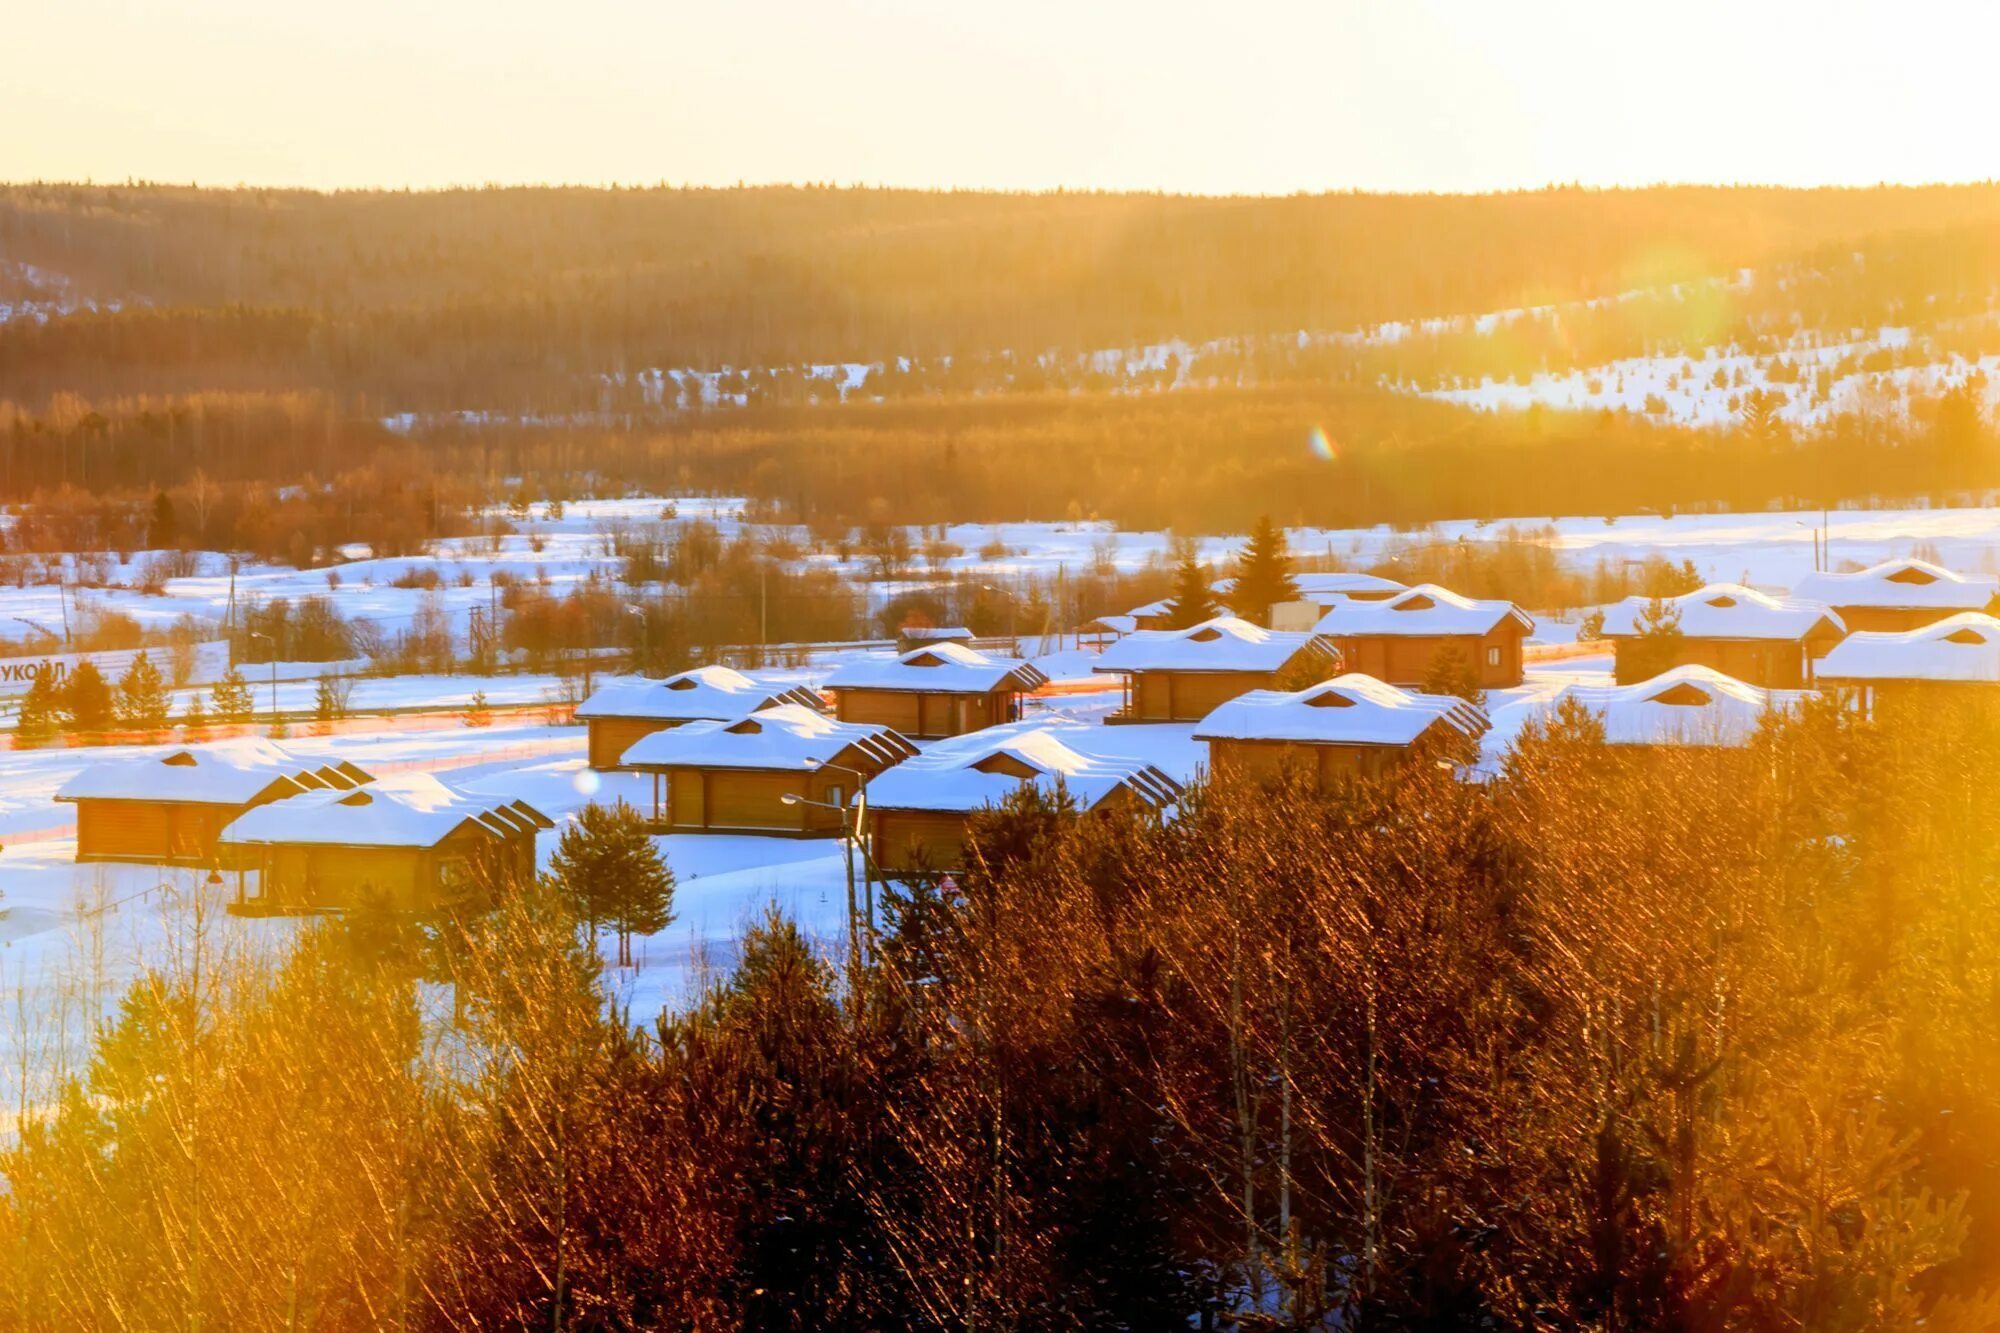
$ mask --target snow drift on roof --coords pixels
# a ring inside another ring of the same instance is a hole
[[[1523,711],[1508,720],[1520,724],[1551,715],[1565,698],[1572,698],[1602,718],[1607,744],[1741,747],[1748,743],[1768,710],[1792,711],[1813,695],[1813,691],[1767,689],[1738,680],[1705,665],[1678,666],[1649,680],[1622,686],[1575,684],[1516,706]]]
[[[800,705],[786,704],[764,709],[734,721],[700,720],[643,737],[625,751],[621,761],[627,767],[650,768],[685,766],[804,771],[835,761],[850,748],[858,749],[868,760],[886,768],[916,753],[916,747],[898,732],[885,726],[839,722]]]
[[[1387,599],[1366,601],[1347,600],[1336,604],[1316,626],[1317,633],[1338,639],[1383,636],[1481,636],[1510,620],[1518,624],[1524,633],[1533,631],[1535,621],[1510,601],[1467,598],[1435,584],[1419,584]]]
[[[804,687],[780,687],[761,683],[728,667],[711,665],[690,669],[662,679],[624,676],[605,681],[574,714],[580,720],[620,718],[667,721],[735,718],[758,709],[787,703],[819,708],[819,697]]]
[[[1332,647],[1316,634],[1266,630],[1235,617],[1220,616],[1193,627],[1175,630],[1136,631],[1106,648],[1093,665],[1093,672],[1171,671],[1194,672],[1274,672],[1302,652],[1331,657]]]
[[[285,794],[322,788],[348,789],[373,780],[367,772],[346,761],[305,759],[261,738],[248,738],[95,765],[76,774],[55,794],[58,801],[97,799],[232,805],[246,804],[277,784]]]
[[[1194,733],[1196,740],[1259,740],[1325,744],[1410,745],[1433,726],[1440,724],[1474,738],[1490,727],[1485,710],[1455,697],[1404,690],[1365,674],[1349,673],[1297,692],[1256,690],[1220,705],[1198,724]]]
[[[1179,799],[1181,786],[1155,766],[1139,759],[1080,754],[1047,729],[1000,733],[973,733],[944,742],[877,777],[868,787],[867,802],[878,809],[967,812],[1000,802],[1024,784],[1052,792],[1059,783],[1083,810],[1092,809],[1120,789],[1129,789],[1144,802],[1157,808]]]
[[[223,845],[269,844],[431,848],[468,823],[489,835],[505,836],[553,827],[551,820],[524,802],[469,794],[429,774],[411,772],[349,791],[325,790],[307,792],[252,809],[229,824],[219,837]]]
[[[1037,666],[1023,660],[992,656],[958,643],[936,642],[914,648],[895,657],[866,657],[849,660],[836,668],[822,683],[830,689],[881,689],[943,693],[983,694],[1003,688],[1021,691],[1033,690],[1048,682],[1048,678]]]
[[[1818,663],[1817,676],[1824,682],[1852,681],[1860,682],[1897,680],[2000,683],[2000,620],[1981,612],[1963,612],[1916,629],[1895,632],[1869,631],[1853,633],[1832,648]]]
[[[1679,609],[1679,627],[1684,637],[1707,639],[1801,641],[1824,626],[1839,634],[1846,630],[1839,617],[1823,602],[1792,597],[1776,598],[1738,584],[1718,583],[1663,601],[1667,607]],[[1606,608],[1603,633],[1606,638],[1635,637],[1651,599],[1634,595]]]
[[[2000,592],[2000,579],[1992,575],[1963,575],[1927,561],[1907,558],[1890,560],[1859,571],[1816,573],[1803,578],[1793,592],[1796,597],[1817,600],[1832,606],[1901,610],[1986,610]]]

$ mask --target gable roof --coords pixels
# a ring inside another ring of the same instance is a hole
[[[893,658],[869,657],[852,659],[839,665],[822,683],[830,689],[881,689],[936,693],[984,694],[1002,688],[1026,692],[1048,683],[1048,676],[1030,662],[1018,659],[997,657],[954,642],[937,642],[916,647]]]
[[[327,790],[310,791],[249,810],[226,826],[218,840],[224,845],[292,845],[432,848],[466,825],[492,837],[528,834],[554,826],[546,816],[523,801],[471,795],[426,773],[408,773],[349,791]]]
[[[1835,633],[1845,633],[1845,625],[1826,603],[1791,597],[1774,597],[1739,584],[1721,583],[1662,600],[1666,606],[1679,609],[1679,627],[1684,637],[1701,639],[1802,641],[1825,626]],[[1641,618],[1652,600],[1635,594],[1607,608],[1602,633],[1605,638],[1637,637]]]
[[[1750,741],[1768,710],[1794,710],[1815,692],[1806,690],[1764,689],[1703,665],[1688,664],[1671,669],[1647,681],[1624,685],[1569,684],[1553,693],[1518,705],[1525,716],[1516,715],[1521,723],[1552,714],[1564,698],[1573,698],[1602,719],[1607,744],[1741,747]]]
[[[1196,626],[1174,630],[1137,630],[1105,648],[1091,668],[1093,672],[1175,671],[1188,672],[1274,672],[1302,653],[1331,658],[1333,647],[1317,634],[1267,630],[1231,616],[1218,616]]]
[[[1482,636],[1507,622],[1517,623],[1524,633],[1534,630],[1535,621],[1509,600],[1467,598],[1435,584],[1420,584],[1385,599],[1364,601],[1348,600],[1336,604],[1315,627],[1318,633],[1339,639],[1384,636]]]
[[[632,676],[607,679],[574,713],[581,720],[620,718],[667,721],[732,718],[785,702],[816,708],[821,705],[817,695],[803,686],[788,687],[765,684],[725,666],[709,665],[686,670],[662,679]]]
[[[1047,729],[1009,730],[1000,734],[973,733],[944,742],[880,775],[868,787],[869,806],[880,809],[967,812],[998,803],[1025,784],[1053,791],[1059,783],[1084,811],[1093,808],[1121,789],[1130,789],[1137,798],[1156,808],[1179,800],[1181,785],[1149,762],[1132,758],[1080,754]]]
[[[325,788],[347,790],[373,781],[372,775],[352,763],[337,760],[319,761],[296,756],[266,739],[247,738],[95,765],[76,774],[57,791],[55,799],[62,802],[99,799],[152,801],[161,803],[243,805],[260,797],[276,785],[282,795]]]
[[[1258,740],[1326,744],[1409,745],[1437,724],[1476,738],[1491,726],[1484,709],[1455,697],[1404,690],[1362,673],[1348,673],[1297,692],[1255,690],[1219,706],[1198,724],[1193,736],[1198,740]]]
[[[882,767],[893,766],[917,752],[915,745],[887,726],[838,722],[803,706],[784,703],[732,721],[700,720],[645,736],[626,749],[621,761],[627,767],[654,768],[677,766],[806,771],[836,760],[851,747]]]
[[[1340,600],[1359,594],[1373,596],[1392,594],[1406,589],[1409,585],[1390,578],[1356,571],[1313,571],[1293,573],[1292,578],[1302,600]],[[1225,577],[1214,582],[1211,587],[1218,596],[1225,597],[1233,591],[1236,581],[1234,577]]]
[[[1829,650],[1818,662],[1815,673],[1823,681],[1895,681],[2000,682],[2000,620],[1980,612],[1960,612],[1929,625],[1905,631],[1866,631],[1853,633]]]
[[[1889,560],[1859,571],[1814,573],[1801,580],[1793,594],[1797,597],[1821,601],[1831,606],[1903,610],[1986,610],[2000,593],[2000,579],[1992,575],[1964,575],[1924,560],[1906,558]]]

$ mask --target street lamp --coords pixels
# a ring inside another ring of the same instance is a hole
[[[792,793],[783,794],[780,801],[789,806],[802,805],[837,811],[842,817],[842,832],[847,845],[847,888],[850,929],[850,952],[857,970],[861,959],[859,916],[857,910],[854,859],[856,848],[860,846],[862,861],[862,881],[871,958],[874,950],[875,922],[875,902],[871,858],[861,840],[865,826],[867,773],[848,766],[818,759],[807,759],[803,765],[809,773],[829,768],[856,778],[853,798],[839,804],[815,800]]]
[[[846,849],[846,892],[850,963],[850,983],[858,993],[862,957],[857,905],[854,856],[856,841],[853,824],[853,815],[849,807],[812,799],[788,792],[780,797],[785,806],[808,806],[836,811],[842,816],[842,831]]]
[[[265,641],[271,648],[270,664],[271,668],[271,702],[272,724],[275,729],[279,722],[277,687],[278,654],[276,641],[271,635],[254,631],[246,631],[248,637]]]

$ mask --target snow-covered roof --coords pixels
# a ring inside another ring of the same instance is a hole
[[[1946,610],[1985,611],[2000,593],[2000,579],[1992,575],[1963,575],[1922,559],[1893,559],[1859,571],[1814,573],[1801,580],[1793,592],[1796,597],[1820,601],[1834,607],[1864,607],[1873,609]]]
[[[1801,641],[1825,626],[1837,634],[1845,632],[1845,625],[1826,603],[1792,597],[1774,597],[1738,584],[1720,583],[1662,600],[1667,607],[1679,610],[1679,628],[1684,637],[1704,639]],[[1633,595],[1606,609],[1603,632],[1606,638],[1636,637],[1651,599]]]
[[[219,836],[222,845],[294,845],[428,848],[436,845],[468,823],[489,835],[508,836],[553,827],[551,820],[523,801],[469,794],[427,773],[408,773],[348,791],[317,789],[251,809],[230,823]]]
[[[1130,614],[1109,614],[1099,616],[1082,627],[1087,630],[1094,627],[1117,634],[1129,634],[1137,628],[1137,618]]]
[[[1197,725],[1194,737],[1204,741],[1223,739],[1312,743],[1408,746],[1433,726],[1441,724],[1476,739],[1490,727],[1485,710],[1455,697],[1404,690],[1362,673],[1348,673],[1297,692],[1256,690],[1220,705]]]
[[[1572,698],[1601,718],[1607,744],[1741,747],[1749,742],[1767,710],[1795,710],[1813,691],[1769,689],[1750,684],[1703,665],[1690,664],[1673,668],[1647,681],[1624,685],[1569,684],[1553,693],[1517,705],[1524,713],[1508,720],[1522,724],[1552,714],[1564,698]]]
[[[896,657],[859,657],[840,664],[822,683],[830,689],[880,689],[939,693],[983,694],[1002,688],[1023,691],[1032,690],[1048,682],[1047,675],[1025,660],[993,656],[954,642],[937,642],[914,648]]]
[[[1235,617],[1220,616],[1184,629],[1135,631],[1105,648],[1091,668],[1095,672],[1171,671],[1188,672],[1276,672],[1301,652],[1331,656],[1331,646],[1314,633],[1267,630]]]
[[[1175,605],[1175,598],[1162,598],[1133,608],[1125,614],[1134,619],[1170,615]]]
[[[1909,680],[2000,683],[2000,620],[1981,612],[1963,612],[1922,627],[1905,631],[1865,631],[1852,633],[1826,653],[1817,664],[1816,673],[1821,682]]]
[[[776,704],[791,703],[818,708],[819,698],[803,686],[784,687],[761,683],[726,666],[710,665],[686,670],[663,679],[620,677],[607,680],[576,710],[575,716],[583,720],[621,718],[667,721],[735,718]]]
[[[1362,601],[1348,600],[1336,604],[1317,625],[1317,633],[1337,638],[1388,636],[1483,636],[1511,619],[1526,633],[1534,629],[1534,620],[1509,600],[1467,598],[1435,584],[1420,584],[1387,599]]]
[[[1385,595],[1404,590],[1408,585],[1390,578],[1354,571],[1295,572],[1292,577],[1302,600],[1343,599],[1358,595]],[[1213,582],[1212,587],[1218,596],[1226,597],[1234,589],[1236,581],[1232,576]]]
[[[345,790],[373,781],[369,773],[346,761],[305,759],[261,737],[238,740],[95,765],[79,772],[59,789],[54,799],[66,802],[100,799],[200,804],[241,805],[255,799],[277,783],[287,793],[327,788]]]
[[[852,747],[880,766],[894,765],[916,753],[916,747],[898,732],[885,726],[839,722],[797,704],[770,707],[733,721],[701,720],[643,737],[625,750],[621,761],[626,767],[653,768],[680,766],[805,771],[836,760]]]
[[[998,803],[1025,784],[1053,791],[1058,781],[1083,810],[1091,809],[1124,787],[1155,808],[1179,799],[1181,786],[1157,767],[1140,759],[1080,754],[1046,728],[997,734],[973,733],[941,743],[877,777],[868,788],[869,805],[881,809],[960,812]]]

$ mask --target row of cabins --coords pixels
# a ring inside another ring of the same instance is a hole
[[[249,912],[309,911],[370,901],[405,912],[433,907],[473,891],[483,863],[499,871],[533,875],[536,832],[554,826],[546,816],[523,801],[476,797],[419,772],[380,780],[353,764],[304,760],[267,741],[247,740],[85,768],[59,789],[56,799],[77,809],[77,861],[85,863],[135,863],[207,869],[218,883],[226,873],[235,876],[239,908]]]
[[[1168,805],[1180,792],[1171,778],[1143,761],[1082,754],[1051,730],[1020,726],[1020,697],[1047,681],[1034,666],[947,641],[922,644],[894,659],[850,662],[832,676],[833,717],[812,690],[766,686],[724,667],[702,667],[665,680],[612,681],[583,707],[592,765],[651,773],[655,822],[667,832],[837,833],[858,790],[867,787],[869,833],[883,868],[901,870],[955,865],[969,814],[1022,785],[1062,786],[1084,810]],[[1464,700],[1412,691],[1444,652],[1458,653],[1488,689],[1521,682],[1521,645],[1534,623],[1509,603],[1470,599],[1427,585],[1319,590],[1329,604],[1310,631],[1266,630],[1226,616],[1186,630],[1135,629],[1106,650],[1094,669],[1125,678],[1124,721],[1194,721],[1215,770],[1260,775],[1300,769],[1327,786],[1476,742],[1491,722]],[[525,874],[533,870],[535,833],[552,825],[526,802],[478,797],[421,774],[379,781],[353,764],[305,761],[270,743],[252,741],[85,769],[57,795],[78,808],[78,860],[194,866],[234,872],[246,910],[302,910],[351,904],[357,894],[400,907],[430,906],[471,890],[482,857]],[[1824,601],[1718,585],[1672,600],[1680,625],[1675,662],[1641,682],[1622,669],[1614,686],[1571,685],[1526,706],[1544,712],[1572,696],[1603,718],[1610,744],[1741,745],[1768,710],[1796,707],[1808,682],[1848,689],[1868,705],[1887,692],[1927,693],[2000,684],[2000,629],[1993,582],[1903,560],[1860,573],[1817,576]],[[1633,638],[1644,601],[1632,598],[1605,626],[1614,643]],[[921,755],[910,738],[948,738]]]

